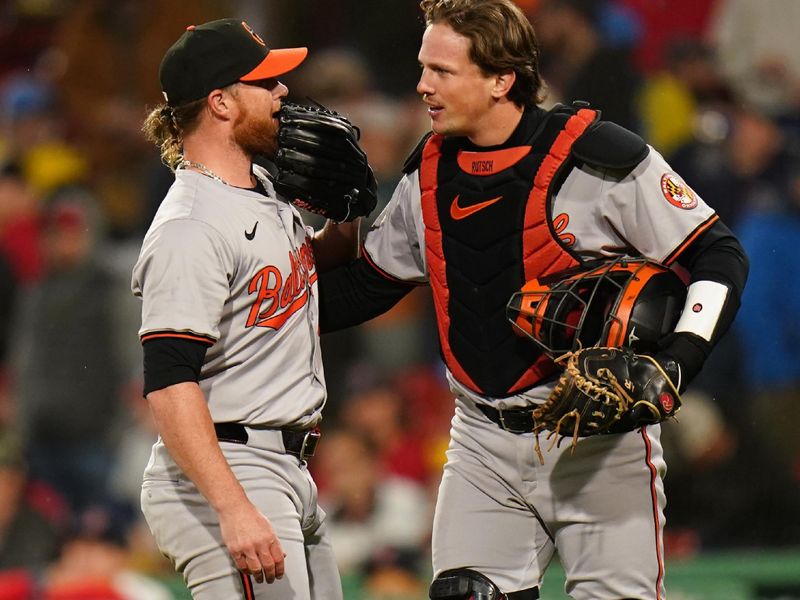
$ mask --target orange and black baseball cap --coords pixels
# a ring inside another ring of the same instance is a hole
[[[241,81],[255,81],[279,76],[296,68],[307,56],[307,48],[270,49],[259,35],[243,20],[228,18],[188,27],[178,40],[166,51],[160,66],[159,77],[164,96],[169,106],[176,106],[205,97],[213,90]]]

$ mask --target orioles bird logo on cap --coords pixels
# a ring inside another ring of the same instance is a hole
[[[244,21],[242,21],[241,24],[245,30],[249,33],[254,40],[262,46],[266,46],[264,40]]]

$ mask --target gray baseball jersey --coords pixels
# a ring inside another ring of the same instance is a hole
[[[194,171],[180,170],[145,237],[138,262],[134,267],[132,287],[134,294],[143,298],[141,337],[143,341],[159,336],[187,337],[213,343],[208,350],[199,381],[214,422],[236,422],[249,425],[305,428],[319,421],[326,396],[318,332],[317,278],[311,246],[312,228],[304,226],[297,210],[289,204],[275,199],[273,186],[266,178],[262,180],[271,197],[252,191],[229,186]]]
[[[143,299],[140,335],[143,342],[160,336],[198,340],[209,344],[199,381],[214,422],[234,422],[248,426],[249,440],[246,445],[222,441],[219,446],[252,502],[269,518],[287,556],[285,577],[273,583],[253,586],[249,577],[241,577],[223,543],[217,516],[191,481],[180,471],[161,440],[156,441],[144,475],[141,506],[159,547],[183,574],[194,598],[293,598],[299,600],[341,598],[341,585],[325,528],[324,513],[317,505],[316,487],[303,461],[285,453],[280,428],[304,429],[319,423],[326,396],[318,332],[317,276],[311,243],[313,229],[304,225],[296,208],[276,198],[274,189],[262,170],[253,167],[268,194],[233,187],[193,171],[179,170],[147,233],[132,278],[132,292]]]
[[[500,409],[525,406],[547,399],[553,384],[542,384],[512,397],[496,398],[479,394],[448,370],[447,377],[457,401],[448,456],[438,497],[433,534],[433,565],[435,573],[459,567],[474,568],[492,579],[505,592],[537,586],[557,547],[567,575],[567,591],[575,598],[663,598],[663,477],[667,468],[662,457],[659,426],[644,427],[640,432],[584,439],[571,454],[568,443],[544,453],[544,466],[536,459],[534,434],[510,434],[486,419],[475,406],[488,403]],[[664,261],[715,220],[714,211],[695,194],[652,147],[645,159],[621,180],[586,165],[571,171],[552,200],[551,222],[558,237],[578,255],[589,258],[629,253],[632,249],[656,261]],[[421,283],[429,281],[419,175],[417,170],[402,178],[391,199],[365,239],[365,250],[369,260],[384,272],[400,280]],[[687,330],[699,330],[703,324],[688,323]],[[608,468],[614,469],[613,477],[606,477]]]

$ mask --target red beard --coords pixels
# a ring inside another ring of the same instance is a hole
[[[277,128],[271,114],[260,114],[256,115],[244,108],[234,124],[233,132],[235,142],[247,153],[251,156],[258,154],[264,155],[273,159],[277,151]]]

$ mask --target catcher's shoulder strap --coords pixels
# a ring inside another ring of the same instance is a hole
[[[416,170],[420,167],[424,147],[429,138],[434,134],[431,130],[423,136],[408,156],[403,166],[402,171],[404,174],[408,174]]]
[[[596,120],[573,145],[571,150],[574,157],[581,161],[600,168],[620,170],[629,170],[636,166],[647,156],[649,149],[645,141],[637,134],[613,122]],[[576,102],[575,105],[588,107],[588,103],[580,103]]]

